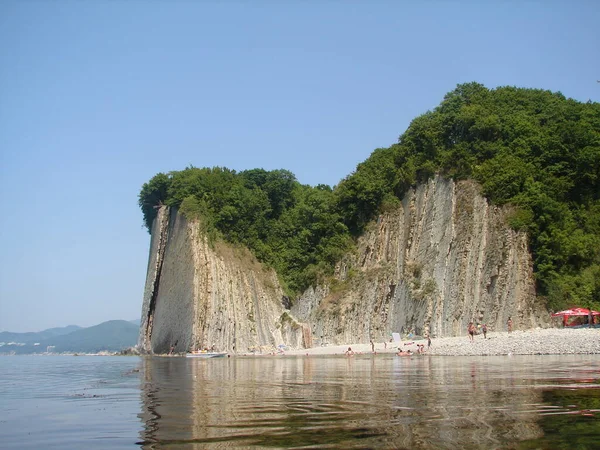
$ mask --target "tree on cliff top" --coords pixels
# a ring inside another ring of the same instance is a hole
[[[495,204],[510,204],[516,206],[511,226],[528,231],[539,295],[547,296],[550,308],[557,309],[573,305],[600,307],[600,195],[600,103],[582,103],[548,91],[507,87],[490,90],[477,83],[462,84],[447,95],[438,107],[414,119],[397,144],[384,151],[377,150],[337,187],[338,202],[348,227],[358,233],[379,208],[384,197],[392,193],[401,196],[409,185],[426,180],[436,173],[457,179],[473,178],[483,185],[483,194]],[[357,216],[357,204],[362,206],[361,214],[369,210],[370,217]],[[383,168],[396,167],[395,175]]]
[[[516,210],[510,220],[512,227],[528,231],[539,295],[545,296],[553,310],[574,304],[600,308],[600,103],[580,103],[550,91],[504,87],[491,90],[477,83],[460,85],[447,95],[438,107],[414,119],[397,144],[375,151],[335,188],[302,186],[289,171],[250,170],[238,173],[222,168],[188,169],[168,174],[158,174],[143,186],[139,201],[148,229],[156,213],[154,206],[161,203],[179,207],[199,215],[226,240],[248,246],[260,260],[274,267],[292,294],[300,292],[320,276],[331,273],[334,264],[352,244],[351,236],[359,236],[368,222],[388,206],[396,204],[411,185],[425,181],[436,173],[457,179],[473,178],[482,185],[484,193],[494,204],[513,204]]]
[[[177,207],[190,219],[202,219],[202,224],[206,232],[232,243],[242,244],[250,248],[258,259],[276,270],[288,292],[293,297],[315,282],[319,276],[325,276],[331,273],[335,263],[352,245],[350,235],[336,210],[332,189],[323,185],[312,187],[300,184],[291,172],[284,170],[266,171],[262,169],[254,169],[238,173],[224,168],[199,168],[189,167],[181,171],[157,175],[144,185],[139,197],[139,203],[144,214],[144,220],[149,230],[156,215],[156,205],[161,204]]]
[[[157,214],[156,208],[165,203],[168,197],[168,190],[171,183],[170,177],[163,173],[158,173],[148,182],[143,185],[138,198],[138,203],[142,211],[145,225],[150,232],[152,223]]]

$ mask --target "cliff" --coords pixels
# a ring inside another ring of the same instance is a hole
[[[511,315],[516,329],[548,325],[548,313],[536,301],[531,259],[525,234],[513,231],[506,224],[507,209],[490,206],[472,181],[456,182],[437,177],[407,193],[399,207],[378,217],[359,241],[358,251],[341,261],[332,280],[309,289],[286,311],[284,294],[274,272],[263,267],[246,251],[221,242],[211,245],[197,223],[191,223],[175,211],[162,206],[153,224],[147,280],[145,289],[139,345],[145,351],[164,352],[177,341],[177,351],[206,346],[231,351],[246,351],[253,347],[274,347],[283,343],[296,348],[328,343],[364,342],[385,339],[393,332],[430,333],[434,336],[463,335],[469,320],[487,323],[491,330],[502,329]]]
[[[457,183],[437,177],[405,195],[400,209],[381,215],[360,240],[357,254],[348,257],[338,266],[337,283],[311,289],[303,295],[292,309],[292,314],[300,320],[311,323],[313,334],[328,343],[355,342],[383,339],[393,332],[412,332],[419,335],[450,336],[464,334],[469,320],[487,324],[491,330],[503,330],[510,315],[516,328],[530,328],[547,324],[549,315],[536,301],[531,258],[528,250],[526,234],[512,231],[506,224],[505,217],[509,210],[491,206],[479,193],[476,183],[466,181]]]
[[[283,343],[296,347],[311,346],[307,327],[298,323],[286,314],[282,303],[284,296],[275,273],[263,267],[246,249],[233,247],[223,242],[211,244],[197,222],[189,222],[174,209],[161,206],[153,224],[148,267],[138,345],[144,352],[167,353],[173,344],[177,352],[207,347],[230,351],[271,348]]]

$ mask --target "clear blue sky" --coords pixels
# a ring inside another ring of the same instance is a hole
[[[90,326],[111,319],[139,319],[150,243],[137,203],[138,191],[154,174],[194,166],[225,166],[236,170],[288,168],[303,184],[337,184],[376,148],[393,144],[415,116],[435,107],[458,83],[477,81],[491,88],[502,85],[550,89],[581,101],[600,100],[600,7],[597,1],[454,1],[204,1],[5,1],[0,2],[0,193],[3,201],[0,216],[0,331],[34,331],[71,324]]]

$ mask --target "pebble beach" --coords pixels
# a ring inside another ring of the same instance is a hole
[[[399,343],[391,343],[375,342],[375,353],[396,353],[399,348],[417,353],[418,344],[424,344],[425,355],[466,356],[519,355],[556,355],[579,354],[600,354],[600,328],[581,328],[577,329],[559,328],[516,330],[510,333],[506,332],[489,332],[485,340],[482,334],[474,336],[474,341],[470,342],[467,336],[432,338],[431,347],[427,349],[427,339],[404,340]],[[344,355],[349,346],[357,354],[372,354],[371,344],[348,343],[341,345],[332,345],[307,349],[290,350],[285,351],[285,355]]]

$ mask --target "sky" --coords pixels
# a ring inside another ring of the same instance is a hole
[[[600,7],[596,1],[351,1],[334,0],[244,1],[138,0],[118,1],[5,1],[0,1],[0,195],[3,200],[0,216],[0,331],[36,331],[73,324],[86,327],[114,319],[140,319],[150,240],[137,203],[140,187],[157,173],[196,167],[222,166],[240,171],[255,168],[291,170],[302,184],[334,186],[377,148],[394,144],[414,118],[436,107],[457,84],[476,81],[490,88],[506,85],[547,89],[581,101],[600,101]]]

